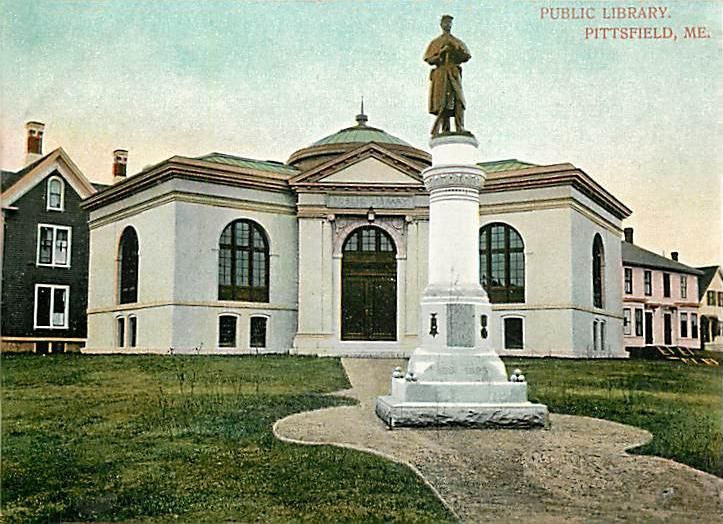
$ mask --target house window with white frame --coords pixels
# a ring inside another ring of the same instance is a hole
[[[632,322],[631,313],[631,308],[624,308],[623,313],[623,325],[624,335],[631,335],[631,320]]]
[[[38,224],[38,231],[37,255],[36,264],[39,266],[62,267],[70,267],[71,241],[72,228],[64,226],[60,226],[44,224]]]
[[[65,285],[56,285],[36,284],[35,289],[35,301],[34,328],[57,329],[68,329],[69,298],[69,286]]]
[[[633,272],[632,268],[624,268],[624,288],[626,294],[633,294]]]
[[[698,323],[697,314],[695,313],[691,313],[691,337],[695,339],[699,338],[698,337]]]
[[[57,176],[49,178],[47,185],[47,203],[46,210],[63,211],[64,209],[64,184],[63,179]]]
[[[644,293],[647,297],[652,295],[652,272],[645,269],[644,274]]]
[[[715,306],[716,304],[716,292],[714,291],[709,290],[708,292],[707,290],[707,305],[710,306]]]
[[[688,336],[688,314],[685,312],[681,312],[680,315],[680,337],[683,338],[687,338]]]
[[[687,298],[687,276],[681,274],[680,279],[680,297],[683,298]]]
[[[643,310],[639,308],[635,308],[635,337],[642,337],[644,333],[643,330]]]

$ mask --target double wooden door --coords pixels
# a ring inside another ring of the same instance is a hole
[[[396,341],[397,321],[396,251],[390,238],[382,231],[376,228],[365,228],[354,235],[345,247],[342,262],[342,340],[379,341]]]

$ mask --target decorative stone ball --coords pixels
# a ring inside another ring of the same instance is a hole
[[[525,382],[525,376],[522,374],[521,374],[517,376],[517,381],[520,382]]]
[[[404,376],[403,372],[401,367],[396,367],[393,372],[392,376],[394,377],[392,378],[403,378]]]
[[[518,376],[522,374],[522,371],[518,368],[513,371],[514,375]]]
[[[510,375],[509,380],[511,382],[517,382],[517,375],[515,375],[514,373]]]

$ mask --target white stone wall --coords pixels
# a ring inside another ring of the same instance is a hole
[[[298,233],[293,197],[289,194],[226,187],[184,180],[173,180],[160,191],[156,188],[131,197],[125,206],[109,206],[91,215],[91,252],[89,294],[89,333],[86,352],[150,352],[205,353],[287,352],[292,345],[297,328]],[[218,243],[222,230],[236,219],[252,219],[266,231],[270,249],[270,303],[218,301]],[[134,225],[139,239],[139,294],[137,304],[117,305],[117,241],[126,225]],[[115,318],[122,316],[136,315],[138,325],[138,347],[118,349]],[[237,315],[237,348],[218,348],[218,317],[222,314]],[[251,316],[267,317],[266,347],[259,350],[249,347],[249,328]]]

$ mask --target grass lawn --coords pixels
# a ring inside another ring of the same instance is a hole
[[[362,521],[446,521],[452,519],[430,490],[408,469],[371,455],[327,446],[294,446],[277,441],[270,430],[274,421],[292,413],[351,402],[320,394],[349,387],[338,360],[294,357],[208,357],[158,356],[2,355],[2,512],[6,522],[115,520],[152,522],[295,521],[357,522]]]
[[[672,459],[723,478],[723,462],[721,458],[721,411],[722,377],[720,368],[689,365],[674,362],[633,360],[625,361],[600,360],[588,361],[557,359],[517,359],[505,358],[508,372],[517,367],[521,368],[528,379],[530,400],[546,403],[552,412],[603,418],[643,428],[655,435],[652,442],[630,451],[634,453],[655,455]]]

